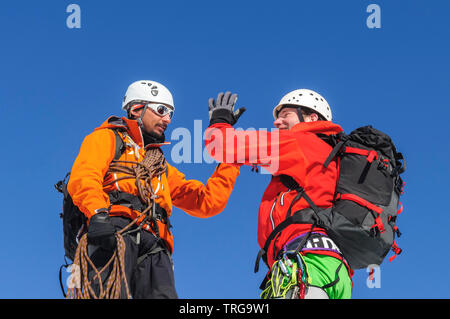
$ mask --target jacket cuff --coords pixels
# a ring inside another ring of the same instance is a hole
[[[107,208],[98,208],[100,209],[96,209],[94,210],[95,214],[101,213],[105,213],[109,214],[109,209]]]

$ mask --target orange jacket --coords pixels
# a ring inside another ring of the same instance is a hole
[[[73,165],[68,185],[68,191],[74,203],[86,216],[89,220],[95,214],[97,209],[110,207],[110,216],[123,216],[134,219],[142,214],[138,211],[119,205],[110,205],[108,193],[115,190],[137,195],[138,191],[134,179],[125,179],[104,187],[108,182],[120,177],[121,173],[111,175],[107,173],[109,165],[114,158],[116,147],[116,138],[114,133],[110,128],[121,128],[126,129],[127,134],[123,134],[119,131],[126,147],[119,160],[124,161],[141,161],[145,156],[145,152],[142,135],[136,121],[124,118],[111,117],[85,138],[81,146],[80,151]],[[225,208],[240,169],[236,165],[220,164],[216,169],[205,185],[197,180],[186,180],[185,175],[169,164],[167,164],[167,172],[160,176],[152,179],[152,186],[157,196],[156,202],[167,211],[167,216],[171,215],[173,205],[183,210],[190,215],[203,218],[211,217],[221,212]],[[173,251],[173,239],[172,234],[164,223],[157,221],[160,236],[166,242],[171,254]]]

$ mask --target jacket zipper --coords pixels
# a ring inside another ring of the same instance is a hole
[[[273,211],[277,201],[277,198],[275,198],[275,199],[270,212],[270,220],[272,225],[272,229],[273,231],[275,227],[273,217]],[[289,188],[289,190],[283,193],[280,199],[280,205],[283,206],[284,204],[284,195],[292,190],[290,190]]]
[[[291,191],[291,189],[289,189],[289,190],[283,193],[281,197],[280,204],[282,206],[284,206],[284,195],[287,193]]]
[[[272,231],[275,227],[274,225],[273,214],[272,216],[273,212],[273,211],[277,201],[277,198],[275,198],[275,199],[270,212],[270,219],[272,226]]]

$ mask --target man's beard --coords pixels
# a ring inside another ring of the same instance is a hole
[[[144,146],[146,146],[150,144],[155,144],[164,143],[165,141],[165,136],[164,132],[160,135],[154,132],[148,133],[144,131],[143,132]]]

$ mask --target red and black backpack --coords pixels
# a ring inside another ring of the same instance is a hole
[[[395,255],[390,260],[402,252],[394,240],[401,235],[396,223],[398,214],[402,212],[402,206],[399,200],[403,192],[404,183],[400,175],[406,170],[405,161],[402,154],[398,152],[390,137],[386,134],[370,126],[364,126],[353,131],[349,134],[341,133],[329,136],[318,134],[318,137],[330,144],[333,148],[324,163],[325,168],[329,165],[331,161],[337,160],[339,172],[335,195],[332,208],[321,209],[316,206],[305,192],[291,176],[281,176],[281,180],[285,186],[298,192],[293,202],[303,197],[311,207],[292,213],[288,212],[286,219],[275,228],[258,254],[255,270],[257,273],[260,258],[266,259],[265,255],[273,240],[283,229],[292,224],[312,224],[311,231],[316,226],[326,229],[328,235],[338,246],[347,262],[352,269],[361,269],[373,264],[380,265],[391,249]],[[296,250],[301,251],[308,238],[307,235]]]
[[[391,249],[394,253],[390,260],[402,252],[394,240],[401,235],[396,223],[398,215],[403,209],[399,199],[403,192],[404,183],[400,175],[405,171],[406,165],[403,155],[399,153],[390,137],[386,134],[370,126],[364,126],[355,130],[348,135],[343,134],[336,136],[336,144],[323,165],[327,166],[335,157],[338,161],[339,175],[333,208],[328,216],[322,215],[322,219],[327,225],[328,235],[337,243],[351,267],[355,269],[364,268],[372,264],[380,265]]]

